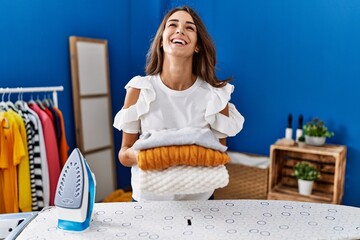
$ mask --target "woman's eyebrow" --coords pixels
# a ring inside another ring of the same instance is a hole
[[[177,19],[170,19],[166,22],[179,22],[179,20]],[[195,23],[190,21],[186,21],[187,24],[190,24],[195,25]]]

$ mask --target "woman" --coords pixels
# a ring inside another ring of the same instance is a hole
[[[229,102],[233,87],[227,80],[223,81],[218,80],[215,74],[216,55],[214,45],[203,23],[197,14],[190,7],[181,7],[170,10],[167,14],[158,29],[147,56],[146,77],[133,77],[125,87],[127,91],[123,107],[116,116],[114,122],[114,127],[123,131],[122,144],[118,156],[121,163],[125,166],[132,167],[132,179],[133,197],[136,201],[151,200],[205,200],[212,196],[213,192],[208,192],[199,194],[177,195],[159,195],[149,192],[140,191],[138,184],[138,175],[139,171],[136,154],[132,147],[139,138],[139,134],[152,130],[171,129],[180,129],[185,127],[210,128],[222,144],[226,145],[226,137],[236,135],[242,128],[244,119],[234,106]]]

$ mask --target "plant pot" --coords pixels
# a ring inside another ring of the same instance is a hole
[[[316,146],[321,146],[325,144],[326,138],[327,137],[317,137],[305,135],[305,140],[306,144]]]
[[[311,195],[314,181],[310,181],[306,180],[298,179],[298,190],[301,195]]]
[[[300,142],[300,141],[296,144],[298,144],[298,147],[304,147],[306,145],[305,142]]]

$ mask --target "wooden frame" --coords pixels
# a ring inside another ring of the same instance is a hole
[[[70,47],[71,69],[72,78],[73,96],[76,136],[76,144],[89,163],[90,167],[95,174],[97,181],[97,187],[96,202],[102,199],[116,189],[116,175],[113,138],[110,86],[109,79],[108,48],[107,40],[87,38],[72,36],[69,39]]]

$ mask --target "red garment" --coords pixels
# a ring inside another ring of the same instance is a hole
[[[35,104],[29,104],[29,107],[39,116],[43,130],[47,160],[48,162],[48,168],[50,184],[50,205],[54,205],[54,200],[58,179],[60,175],[60,169],[59,152],[56,138],[55,129],[52,121],[46,112],[41,109]]]
[[[53,115],[49,109],[47,108],[41,110],[45,111],[50,118],[53,123],[54,123],[54,119]]]

